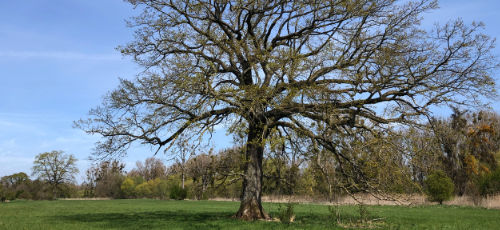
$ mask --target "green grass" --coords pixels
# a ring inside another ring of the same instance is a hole
[[[287,225],[276,222],[266,222],[262,221],[248,222],[241,221],[231,218],[240,204],[236,202],[197,201],[122,200],[84,201],[62,201],[17,201],[0,204],[0,229],[46,229],[55,230],[62,229],[67,230],[92,229],[246,229],[341,229],[330,216],[327,206],[317,205],[299,205],[295,207],[296,218],[295,222]],[[500,210],[491,210],[479,208],[448,206],[399,207],[391,206],[369,206],[368,210],[371,218],[379,218],[384,222],[376,224],[383,229],[500,229]],[[358,206],[340,206],[341,219],[344,226],[354,223],[359,219]],[[277,216],[279,204],[271,204],[267,203],[263,206],[272,215]]]

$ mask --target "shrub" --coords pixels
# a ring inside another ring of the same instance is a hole
[[[4,191],[1,197],[3,203],[4,202],[7,200],[11,201],[16,199],[16,193],[12,191]]]
[[[282,223],[288,224],[294,221],[295,216],[294,212],[294,208],[295,204],[293,203],[287,203],[284,207],[280,205],[278,211],[278,217]]]
[[[370,213],[369,214],[368,209],[366,205],[361,203],[359,204],[358,205],[358,211],[360,215],[360,220],[363,224],[364,223],[368,222]]]
[[[428,175],[424,182],[426,194],[428,195],[430,201],[434,201],[440,204],[444,201],[451,199],[453,195],[454,187],[453,181],[442,171],[436,171]]]
[[[328,208],[328,210],[330,214],[330,220],[333,220],[335,225],[340,223],[341,221],[340,209],[339,205],[329,205]]]
[[[32,195],[28,192],[26,191],[22,191],[22,192],[16,195],[18,199],[23,199],[28,200],[32,199]]]
[[[480,194],[483,196],[492,195],[496,194],[500,192],[500,168],[497,169],[497,170],[480,178],[479,182],[479,186]]]
[[[120,187],[125,198],[131,198],[135,197],[135,183],[133,179],[129,177],[127,177],[122,183]]]
[[[181,186],[175,185],[171,187],[170,192],[170,198],[173,199],[178,200],[182,200],[186,199],[187,195],[187,190],[180,187]]]
[[[143,182],[145,183],[140,184],[135,187],[135,193],[138,197],[143,198],[151,198],[152,194],[152,191],[150,186],[147,182]]]
[[[168,196],[168,182],[165,180],[160,180],[160,181],[157,185],[156,191],[155,189],[156,194],[155,196],[160,199],[166,199]]]

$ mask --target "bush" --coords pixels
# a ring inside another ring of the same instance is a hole
[[[143,182],[145,183],[140,184],[135,187],[135,194],[140,198],[151,198],[152,196],[152,191],[150,186],[147,182]]]
[[[430,201],[439,202],[440,205],[444,201],[449,200],[453,197],[454,186],[453,182],[444,172],[440,171],[435,171],[426,178],[424,182],[426,194],[428,195]]]
[[[187,190],[180,187],[181,186],[175,185],[171,187],[170,192],[170,199],[181,200],[182,200],[186,199],[187,195]]]
[[[341,221],[340,209],[339,205],[329,205],[328,208],[328,210],[330,214],[330,220],[333,220],[335,225],[339,224]]]
[[[168,196],[168,182],[165,180],[160,180],[158,184],[157,185],[155,192],[155,197],[156,197],[163,200],[164,198],[165,200]]]
[[[359,204],[358,205],[358,211],[360,215],[360,220],[362,223],[366,223],[368,222],[370,213],[369,214],[368,209],[366,205],[361,203]]]
[[[295,204],[293,203],[287,203],[284,207],[280,205],[278,209],[278,217],[282,223],[288,224],[294,221],[295,216],[294,212],[294,208]]]
[[[30,186],[30,192],[33,200],[49,200],[53,199],[53,194],[52,190],[50,186],[44,182],[39,180],[33,180]]]
[[[29,192],[23,191],[18,194],[16,194],[17,198],[17,199],[21,199],[28,200],[32,199],[32,195]]]
[[[479,183],[479,188],[481,196],[494,195],[500,192],[500,168],[497,169],[497,170],[480,178]]]
[[[136,194],[135,191],[135,187],[136,187],[135,183],[133,179],[129,177],[127,177],[122,183],[120,187],[124,196],[124,198],[134,198]]]

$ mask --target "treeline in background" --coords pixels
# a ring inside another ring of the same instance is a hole
[[[344,147],[339,154],[331,154],[326,151],[314,151],[308,146],[277,144],[268,146],[263,162],[264,168],[263,195],[291,195],[331,201],[346,195],[366,192],[383,194],[410,194],[427,193],[432,200],[440,202],[448,199],[453,195],[468,195],[478,200],[500,192],[500,170],[498,166],[500,158],[500,116],[492,111],[465,112],[455,109],[452,115],[445,119],[431,119],[425,127],[394,127],[385,135],[366,135],[361,139],[347,137],[343,139]],[[175,163],[167,167],[164,162],[156,158],[148,158],[143,162],[137,162],[135,168],[128,172],[124,171],[125,165],[117,160],[104,161],[93,164],[85,173],[86,177],[82,184],[75,184],[74,177],[78,170],[75,166],[76,158],[58,151],[38,155],[34,163],[32,179],[27,174],[22,172],[2,177],[0,185],[0,196],[2,200],[27,199],[85,198],[104,197],[113,198],[200,199],[219,198],[238,199],[241,193],[245,160],[244,151],[239,146],[217,152],[196,149],[192,151],[180,152],[176,157]],[[349,158],[355,166],[351,172],[348,167],[340,167],[341,161],[338,156]],[[55,161],[59,165],[50,165]]]

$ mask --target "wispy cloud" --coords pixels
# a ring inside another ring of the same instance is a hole
[[[0,138],[4,137],[8,137],[14,135],[19,135],[24,133],[28,133],[32,136],[45,136],[46,132],[41,128],[35,126],[31,124],[19,122],[20,121],[5,120],[4,118],[0,117]]]
[[[44,59],[52,59],[75,60],[84,60],[105,61],[112,61],[121,60],[122,57],[118,54],[92,54],[76,52],[49,51],[0,51],[0,57],[7,58],[37,59],[41,58]]]
[[[0,177],[18,172],[23,172],[30,173],[34,157],[40,153],[55,150],[62,150],[69,154],[74,154],[78,160],[78,166],[81,172],[77,177],[78,181],[81,182],[86,169],[90,164],[87,159],[97,138],[93,136],[86,135],[83,131],[70,129],[50,129],[43,135],[38,134],[44,132],[46,124],[28,124],[24,125],[14,122],[4,121],[0,120]],[[14,132],[9,132],[6,130],[17,130]]]
[[[0,159],[0,165],[2,165],[2,167],[0,167],[0,177],[8,175],[19,172],[25,172],[29,174],[31,173],[31,171],[32,163],[34,159],[33,157],[17,156],[2,156]]]

